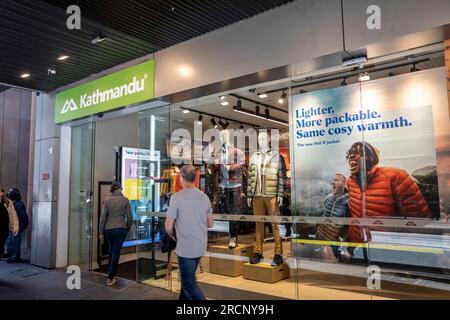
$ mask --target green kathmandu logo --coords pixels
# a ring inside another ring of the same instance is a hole
[[[77,111],[77,110],[96,106],[98,104],[104,103],[110,101],[116,100],[126,96],[135,94],[141,92],[145,90],[145,80],[148,79],[148,74],[146,73],[143,78],[139,80],[134,76],[133,79],[130,83],[119,86],[109,89],[101,91],[98,89],[94,90],[91,94],[84,94],[80,96],[78,105],[73,99],[66,100],[60,113],[62,115],[71,112]]]
[[[69,111],[73,111],[78,110],[78,106],[77,105],[73,99],[69,99],[71,100],[66,100],[61,111],[61,114],[64,114],[68,112]]]

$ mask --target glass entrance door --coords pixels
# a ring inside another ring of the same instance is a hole
[[[93,171],[94,137],[95,123],[90,123],[72,128],[71,159],[70,203],[69,224],[69,244],[68,265],[77,265],[84,269],[91,268],[92,229],[93,197]]]
[[[139,135],[137,170],[135,177],[124,177],[130,179],[129,183],[135,185],[137,189],[135,204],[135,213],[138,224],[137,259],[137,280],[146,284],[171,290],[171,270],[172,264],[169,254],[161,252],[160,240],[164,230],[164,213],[168,207],[168,201],[171,185],[171,181],[168,175],[170,165],[168,143],[170,136],[169,105],[144,111],[139,113]]]

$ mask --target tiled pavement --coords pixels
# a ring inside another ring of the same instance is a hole
[[[112,287],[105,287],[106,277],[103,275],[91,272],[83,272],[81,278],[81,290],[68,290],[66,283],[68,276],[64,270],[47,270],[32,266],[26,263],[16,264],[10,264],[0,261],[0,300],[8,299],[15,300],[108,300],[173,300],[177,299],[177,295],[165,290],[152,287],[127,280],[119,279],[117,284]]]

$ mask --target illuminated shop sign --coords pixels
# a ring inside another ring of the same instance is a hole
[[[62,92],[56,95],[55,110],[55,122],[56,124],[85,117],[96,114],[108,111],[154,98],[154,60],[150,60],[143,63],[117,72],[93,81]]]

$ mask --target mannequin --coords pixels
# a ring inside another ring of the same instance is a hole
[[[264,154],[266,154],[269,150],[270,152],[269,142],[270,144],[270,138],[267,132],[263,132],[258,135],[258,141],[260,148],[260,152]],[[281,196],[277,196],[278,207],[281,207],[283,201],[283,197]],[[250,206],[251,208],[253,199],[252,198],[248,198],[247,201],[249,208]]]
[[[138,176],[138,163],[135,161],[134,161],[130,163],[129,176],[132,178],[137,178]]]
[[[263,132],[258,135],[259,151],[253,154],[249,162],[249,168],[247,189],[248,201],[249,206],[252,206],[255,215],[264,215],[267,213],[272,216],[280,215],[280,207],[283,202],[283,198],[286,170],[284,159],[278,151],[270,148],[270,138],[267,132]],[[259,263],[263,258],[264,222],[256,222],[256,243],[254,253],[249,263],[255,264]],[[277,223],[272,223],[273,232],[275,244],[275,249],[273,261],[274,266],[283,264],[282,251],[282,244],[279,229]]]
[[[218,174],[217,176],[219,180],[218,183],[220,190],[223,196],[226,214],[240,214],[241,212],[242,175],[242,169],[245,159],[245,154],[239,149],[234,147],[231,140],[231,133],[227,130],[220,131],[220,141],[222,147],[217,154],[218,162],[217,168]],[[235,249],[238,245],[239,221],[230,221],[229,226],[229,249]]]

